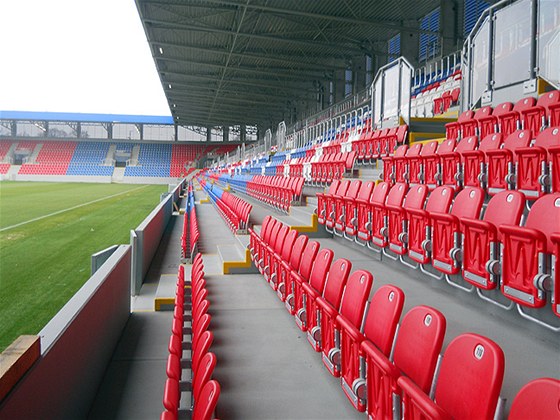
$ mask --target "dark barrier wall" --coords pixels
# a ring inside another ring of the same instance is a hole
[[[144,279],[146,275],[154,255],[158,247],[164,231],[172,215],[173,209],[173,195],[169,194],[134,231],[137,237],[133,243],[136,245],[133,250],[134,255],[133,260],[134,269],[132,271],[132,294],[137,295],[140,291]]]
[[[131,282],[132,280],[131,290],[133,295],[137,295],[140,291],[143,282],[162,237],[165,229],[173,213],[173,202],[178,203],[180,199],[179,196],[187,181],[183,180],[175,187],[131,234],[131,244],[133,247],[132,267]]]
[[[55,316],[39,334],[41,338],[41,357],[23,377],[0,406],[0,419],[67,419],[86,418],[113,352],[130,314],[130,280],[131,246],[122,244],[114,253]]]

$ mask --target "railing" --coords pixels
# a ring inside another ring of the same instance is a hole
[[[560,2],[545,0],[521,0],[517,1],[505,0],[488,7],[482,14],[464,43],[463,52],[463,85],[461,106],[463,111],[481,105],[494,105],[514,97],[520,98],[524,95],[537,93],[537,79],[541,78],[557,88],[560,87],[558,56],[557,52],[560,48]]]

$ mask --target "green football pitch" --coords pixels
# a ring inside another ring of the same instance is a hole
[[[161,193],[167,191],[167,185],[82,184],[73,183],[0,182],[0,351],[4,350],[14,339],[23,334],[37,334],[84,283],[90,276],[91,254],[114,244],[129,244],[130,230],[138,226],[157,204]]]

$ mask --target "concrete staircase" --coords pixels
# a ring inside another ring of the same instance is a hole
[[[116,144],[111,144],[109,148],[106,156],[104,161],[104,165],[108,165],[110,166],[114,165],[114,157],[116,149]]]
[[[124,179],[125,167],[115,167],[113,173],[111,181],[115,183],[120,183],[124,182]]]
[[[2,163],[12,163],[13,161],[13,156],[18,144],[19,143],[15,142],[13,143],[12,143],[9,149],[4,157],[2,161]]]
[[[43,143],[38,143],[30,155],[26,163],[27,163],[31,164],[36,163],[36,159],[41,150],[43,146]]]

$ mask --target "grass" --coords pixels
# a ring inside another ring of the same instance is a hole
[[[37,334],[84,283],[90,277],[90,255],[111,245],[129,243],[130,230],[136,227],[146,217],[159,201],[160,193],[167,191],[167,186],[159,185],[147,186],[112,184],[38,183],[0,182],[0,351],[4,350],[14,339],[23,334]],[[9,227],[59,211],[59,213],[15,227]],[[66,211],[60,211],[94,201],[96,202]]]

